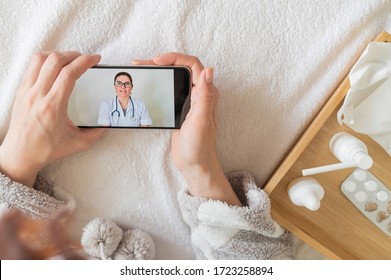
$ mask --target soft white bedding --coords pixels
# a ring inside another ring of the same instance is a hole
[[[206,66],[215,66],[215,82],[221,93],[219,112],[220,124],[218,150],[225,171],[248,170],[254,175],[259,186],[263,186],[283,158],[370,41],[382,30],[391,31],[391,1],[365,0],[328,1],[318,0],[267,1],[223,0],[176,1],[172,0],[114,1],[57,1],[1,0],[0,21],[1,66],[0,75],[0,138],[5,135],[16,90],[32,53],[44,50],[78,50],[84,53],[100,53],[104,64],[126,64],[134,58],[147,59],[162,52],[175,51],[197,55]],[[156,244],[156,259],[193,259],[189,230],[182,220],[176,199],[177,192],[185,184],[170,160],[170,130],[109,130],[92,149],[50,165],[43,171],[45,175],[74,195],[77,202],[77,213],[73,227],[74,238],[80,238],[83,225],[95,217],[111,218],[124,227],[138,227],[150,233]],[[318,254],[301,244],[296,258],[321,258]]]

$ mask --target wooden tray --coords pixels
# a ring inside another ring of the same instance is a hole
[[[345,125],[341,126],[337,121],[336,113],[342,104],[345,96],[350,87],[349,81],[346,77],[283,162],[267,183],[264,189],[270,196],[272,208],[272,215],[281,225],[325,255],[334,259],[391,259],[391,238],[382,232],[355,207],[343,194],[340,189],[340,185],[349,175],[353,171],[350,169],[313,175],[325,189],[325,196],[321,202],[320,210],[314,212],[292,204],[287,194],[287,186],[294,179],[301,176],[302,169],[335,163],[339,162],[328,150],[329,141],[334,134],[339,131],[348,131],[366,143],[369,153],[374,160],[374,164],[370,171],[390,188],[391,184],[391,157],[375,142],[370,137],[355,133]],[[391,42],[391,35],[383,31],[375,40],[381,42]]]

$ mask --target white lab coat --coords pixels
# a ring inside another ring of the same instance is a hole
[[[144,103],[143,102],[132,97],[129,101],[125,116],[122,108],[117,98],[115,97],[111,99],[107,100],[102,103],[100,107],[98,121],[98,125],[107,126],[130,127],[137,127],[141,125],[152,125],[153,123],[148,111]]]

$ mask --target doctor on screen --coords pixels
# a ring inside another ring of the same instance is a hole
[[[135,127],[140,127],[138,126],[146,127],[153,124],[148,111],[144,103],[141,101],[131,97],[131,92],[133,88],[133,83],[131,75],[126,72],[118,72],[114,79],[114,87],[117,95],[113,98],[102,102],[99,112],[98,125],[105,126]]]

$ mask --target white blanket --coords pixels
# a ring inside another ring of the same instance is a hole
[[[177,51],[198,56],[204,64],[215,68],[215,82],[221,93],[219,110],[220,122],[218,150],[225,171],[248,170],[254,175],[259,186],[263,186],[269,177],[367,45],[382,30],[391,31],[391,1],[286,0],[206,0],[78,1],[56,0],[39,1],[19,0],[1,0],[0,21],[1,66],[0,75],[0,138],[5,135],[16,90],[33,52],[47,50],[78,50],[83,53],[101,53],[103,64],[126,64],[134,58],[148,59],[159,53]],[[177,192],[185,184],[170,158],[170,130],[109,130],[94,147],[88,151],[62,160],[45,168],[44,174],[74,195],[77,202],[77,213],[73,227],[74,238],[80,238],[83,226],[94,217],[111,218],[123,227],[138,227],[150,233],[156,244],[157,259],[194,259],[188,229],[182,219],[176,200]],[[311,251],[305,253],[298,258],[311,258]]]

